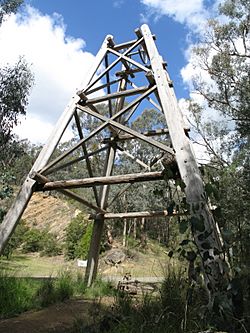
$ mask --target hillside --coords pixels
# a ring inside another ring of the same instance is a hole
[[[65,233],[65,229],[68,224],[71,220],[79,211],[62,199],[55,197],[51,195],[45,195],[41,193],[34,193],[28,205],[22,218],[25,222],[25,224],[31,228],[43,229],[47,229],[51,233],[56,234],[58,240],[63,240]]]

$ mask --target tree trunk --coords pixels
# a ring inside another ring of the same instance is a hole
[[[141,218],[141,227],[140,225],[141,233],[141,245],[144,249],[146,247],[147,243],[147,237],[146,230],[145,226],[146,220],[143,216],[143,218]]]
[[[133,222],[133,237],[136,241],[137,233],[137,218],[135,218]]]
[[[127,219],[124,219],[123,234],[123,247],[126,247],[127,231]]]

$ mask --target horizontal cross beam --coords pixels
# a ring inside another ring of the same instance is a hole
[[[141,173],[121,175],[111,176],[97,177],[80,179],[66,180],[43,182],[37,186],[36,191],[42,191],[75,188],[83,188],[97,186],[118,184],[127,183],[134,183],[138,182],[151,181],[162,180],[163,176],[162,172],[149,172],[145,173]],[[43,175],[35,173],[29,176],[33,179],[41,182]]]
[[[142,217],[148,218],[163,217],[180,216],[187,215],[187,213],[183,212],[184,213],[176,212],[168,213],[167,209],[162,211],[150,211],[134,212],[114,213],[106,213],[103,215],[104,219],[116,219],[135,218],[144,218]],[[92,214],[90,216],[89,214],[89,219],[94,219],[99,215]]]
[[[145,86],[146,87],[141,87],[118,92],[113,93],[98,97],[90,99],[87,99],[85,103],[88,105],[89,104],[93,104],[103,102],[109,100],[118,98],[122,97],[131,96],[145,92],[150,88]]]
[[[133,135],[129,134],[120,134],[119,136],[115,137],[108,137],[104,138],[102,142],[104,143],[108,143],[112,141],[122,141],[134,139],[136,138]],[[139,133],[142,135],[150,137],[151,136],[156,136],[165,135],[169,134],[169,130],[167,129],[158,129],[154,130],[151,130]]]
[[[106,123],[115,127],[139,139],[150,144],[151,145],[171,154],[174,155],[174,150],[166,145],[151,138],[143,135],[136,131],[122,124],[121,124],[114,120],[113,121],[114,117],[110,118],[108,118],[91,110],[87,107],[84,107],[78,104],[77,103],[77,108],[101,120]],[[117,113],[115,116],[117,117]]]
[[[59,188],[61,189],[57,189],[57,191],[83,204],[89,208],[94,210],[97,212],[102,214],[107,212],[105,210],[98,207],[89,202],[77,194],[66,189]],[[43,175],[36,173],[32,173],[29,177],[35,180],[40,184],[44,184],[51,181],[48,178]]]

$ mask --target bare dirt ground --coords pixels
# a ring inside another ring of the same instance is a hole
[[[73,326],[80,322],[85,326],[94,325],[93,318],[97,319],[101,317],[104,308],[112,304],[113,300],[112,298],[103,298],[100,304],[91,300],[75,299],[69,300],[65,302],[52,305],[47,308],[37,311],[30,311],[22,314],[18,317],[0,320],[0,333],[63,333],[70,332]]]

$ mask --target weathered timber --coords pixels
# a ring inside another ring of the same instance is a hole
[[[122,54],[112,49],[108,48],[108,50],[112,53],[116,55],[122,60],[122,59],[127,61],[128,62],[132,64],[138,68],[142,69],[145,73],[152,71],[145,66],[134,60],[133,59],[126,56],[124,52],[124,54]],[[130,52],[126,52],[127,55]]]
[[[134,95],[140,94],[145,92],[150,88],[146,86],[144,87],[140,87],[138,88],[121,91],[94,98],[90,99],[88,99],[85,103],[87,104],[85,105],[98,103],[121,97],[133,96]]]
[[[151,87],[147,92],[138,97],[129,104],[125,106],[125,107],[115,114],[109,119],[110,118],[104,118],[108,120],[106,122],[102,124],[94,130],[87,136],[74,145],[74,146],[62,154],[46,165],[41,171],[41,173],[45,173],[44,172],[52,167],[69,155],[74,151],[81,146],[83,142],[87,142],[89,140],[105,128],[111,124],[112,125],[110,122],[118,118],[125,113],[131,108],[145,98],[152,92],[154,91],[155,87]],[[95,112],[91,112],[90,108],[84,107],[80,106],[82,105],[77,104],[79,109],[83,111],[87,112],[97,117],[97,113]]]
[[[107,81],[108,82],[101,85],[96,86],[98,87],[94,87],[94,88],[89,90],[84,93],[85,95],[86,96],[87,96],[102,89],[110,87],[114,84],[118,83],[121,79],[121,78],[118,79],[110,81],[107,80]]]
[[[129,140],[134,139],[136,138],[130,134],[119,134],[119,136],[111,137],[104,138],[102,142],[106,144],[107,143],[115,141],[116,142]],[[167,129],[157,129],[155,130],[150,130],[145,132],[141,132],[140,134],[146,136],[154,136],[167,135],[169,134],[169,130]]]
[[[86,144],[87,143],[83,142],[82,147],[84,155],[85,157],[86,155],[86,164],[89,175],[90,179],[91,178],[94,176],[92,170],[92,168],[90,160],[88,156]],[[79,137],[82,140],[84,138],[81,126],[79,117],[77,111],[77,109],[74,114],[76,126],[78,131]],[[97,206],[98,204],[98,195],[97,190],[95,186],[93,186],[93,191],[96,202]]]
[[[159,180],[163,179],[162,172],[149,172],[145,173],[131,174],[111,176],[98,177],[79,179],[68,180],[54,181],[47,182],[43,184],[38,185],[36,191],[44,191],[61,189],[74,188],[85,188],[95,186],[110,185],[115,184],[130,183]],[[37,173],[32,177],[36,180],[37,178],[38,180],[41,175]]]
[[[136,40],[132,40],[124,43],[114,45],[113,49],[114,48],[117,51],[119,51],[123,49],[127,49],[129,47],[133,46],[138,40],[139,39],[134,39]]]
[[[110,47],[108,48],[114,48],[115,44],[114,39],[112,38],[110,38],[108,46]],[[130,68],[128,63],[123,59],[121,59],[121,61],[126,70],[130,70],[128,69]],[[133,78],[135,77],[132,73],[131,76]]]
[[[150,167],[142,161],[127,151],[121,147],[117,146],[118,150],[120,150],[123,155],[125,155],[134,161],[138,164],[143,167],[147,170],[150,171]]]
[[[58,189],[57,191],[79,202],[101,214],[105,213],[107,212],[99,207],[98,207],[89,202],[88,201],[77,194],[68,190],[64,189]],[[44,184],[50,181],[50,179],[49,179],[43,175],[33,172],[30,174],[30,178],[35,180],[40,184]],[[37,184],[36,185],[37,187]]]
[[[110,77],[110,73],[108,71],[106,74],[106,79],[107,85],[106,90],[107,88],[107,94],[110,95],[111,93]],[[111,117],[113,115],[113,111],[112,102],[111,100],[108,100],[109,116]],[[107,68],[109,66],[108,55],[109,54],[106,54],[105,59],[105,67]]]
[[[148,211],[134,212],[114,213],[105,213],[103,216],[104,219],[117,219],[136,218],[140,218],[144,217],[149,218],[162,217],[181,216],[185,216],[189,214],[185,212],[176,212],[168,213],[167,209],[162,211]],[[95,219],[97,215],[91,214],[89,215],[89,219]]]
[[[94,224],[91,239],[88,256],[88,260],[85,275],[85,282],[89,288],[92,284],[97,275],[98,261],[99,257],[101,240],[104,224],[104,220],[103,216],[99,216],[94,219]],[[112,146],[110,146],[106,157],[104,174],[109,177],[112,173],[113,165],[114,164],[116,149]],[[107,203],[109,188],[106,184],[100,188],[100,205],[101,209],[106,209]]]
[[[147,100],[157,109],[162,112],[163,112],[161,106],[157,103],[151,98],[150,97],[146,97]],[[128,82],[133,88],[137,88],[137,85],[132,82],[133,81],[128,80]]]
[[[99,81],[106,75],[106,73],[110,71],[113,67],[117,65],[126,54],[128,54],[142,42],[143,38],[139,40],[138,40],[122,54],[124,55],[121,55],[120,52],[118,58],[115,60],[101,73],[93,80],[91,82],[86,88],[82,90],[83,93],[87,92],[90,89]],[[109,50],[111,50],[110,48]]]
[[[91,152],[84,156],[81,156],[65,163],[61,164],[57,166],[46,170],[43,174],[46,175],[53,173],[57,171],[65,168],[75,164],[76,163],[80,162],[86,159],[86,157],[89,157],[94,156],[99,153],[107,149],[108,149],[108,145],[106,145],[96,150]]]
[[[141,72],[143,72],[143,70],[139,68],[129,68],[129,70],[124,70],[118,71],[114,74],[119,77],[119,76],[123,77],[125,76],[129,76],[129,75]]]
[[[181,177],[186,186],[185,190],[187,202],[190,206],[191,221],[202,224],[203,228],[196,228],[194,223],[192,229],[195,242],[202,260],[207,285],[212,300],[210,304],[212,307],[214,296],[222,290],[226,290],[229,282],[228,273],[228,266],[222,253],[222,245],[218,236],[216,225],[207,203],[205,190],[199,169],[192,150],[190,142],[183,129],[183,122],[181,113],[179,109],[173,87],[169,87],[168,76],[162,64],[162,59],[159,54],[148,26],[145,24],[141,26],[141,30],[149,56],[154,74],[155,82],[157,86],[158,94],[167,123],[173,146],[176,153],[176,158]],[[206,248],[202,245],[206,239]]]
[[[32,195],[35,182],[28,177],[27,178],[23,185],[11,207],[8,212],[5,216],[3,221],[0,225],[0,253],[2,252],[9,238],[13,232],[27,205]],[[71,100],[59,119],[53,131],[46,144],[40,153],[32,168],[32,170],[36,171],[42,169],[47,163],[55,149],[63,134],[66,128],[70,122],[74,113],[75,109],[75,105],[79,100],[79,96],[75,95]],[[88,85],[92,79],[105,56],[107,52],[107,38],[110,36],[107,36],[104,41],[97,55],[93,64],[88,73],[85,77],[84,82],[82,82],[82,86]]]
[[[77,107],[82,110],[91,115],[105,122],[105,124],[108,123],[113,126],[131,135],[156,147],[164,151],[174,155],[174,150],[166,145],[151,138],[143,135],[127,126],[121,124],[117,122],[112,119],[113,118],[119,114],[119,113],[114,116],[110,119],[89,109],[88,107],[84,107],[78,104]]]

